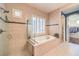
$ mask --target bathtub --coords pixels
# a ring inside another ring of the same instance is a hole
[[[43,35],[45,36],[41,36],[33,38],[29,40],[32,45],[35,46],[45,43],[51,40],[55,40],[56,38],[56,37],[49,35]]]
[[[61,41],[57,40],[59,39],[55,37],[50,35],[43,35],[45,36],[34,37],[36,38],[29,39],[27,43],[28,49],[31,55],[34,55],[39,56],[44,55],[44,54],[52,49],[57,46],[57,44]]]

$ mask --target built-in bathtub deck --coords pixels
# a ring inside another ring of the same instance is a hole
[[[43,43],[39,45],[34,46],[29,42],[27,43],[28,47],[28,49],[31,55],[38,56],[44,55],[45,54],[49,51],[57,47],[57,46],[63,41],[57,38],[53,40],[49,40],[48,42]]]

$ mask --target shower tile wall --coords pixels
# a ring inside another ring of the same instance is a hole
[[[9,51],[9,55],[23,55],[21,54],[25,51],[23,50],[27,50],[26,44],[27,46],[26,42],[27,44],[27,24],[20,24],[8,23],[8,30],[9,34],[11,37],[9,41],[9,46],[10,50]],[[26,4],[6,4],[6,9],[10,11],[10,13],[8,15],[8,20],[10,21],[14,21],[18,22],[16,21],[26,23],[27,19],[33,14],[40,15],[41,16],[45,16],[47,19],[47,14],[44,13],[34,8],[30,7]],[[22,10],[22,18],[13,17],[12,13],[12,9],[18,9]]]
[[[60,31],[61,26],[60,28],[60,23],[61,19],[60,18],[60,14],[59,10],[56,10],[56,11],[49,14],[49,25],[51,26],[48,26],[49,30],[49,34],[52,35],[56,34],[54,33],[59,33],[60,35],[61,29]],[[53,25],[56,24],[58,25]]]

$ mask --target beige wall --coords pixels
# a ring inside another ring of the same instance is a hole
[[[60,12],[61,11],[57,10],[56,11],[49,14],[49,25],[55,24],[59,24],[60,20]],[[49,27],[49,34],[53,35],[55,33],[59,33],[59,25],[55,25],[51,26],[47,26]]]
[[[5,8],[5,4],[1,3],[0,2],[0,7]]]
[[[58,25],[48,26],[49,30],[49,34],[51,35],[55,35],[53,34],[58,33],[61,39],[62,32],[61,28],[62,30],[61,19],[61,11],[60,10],[56,10],[56,11],[50,13],[49,16],[49,25],[55,24],[59,24]]]

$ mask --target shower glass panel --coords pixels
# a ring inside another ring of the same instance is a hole
[[[30,39],[32,38],[32,21],[33,20],[29,19],[27,21],[27,30],[28,34],[27,32],[27,38]]]
[[[27,28],[28,34],[27,32],[28,39],[31,39],[41,35],[44,33],[45,33],[45,19],[42,17],[38,17],[34,16],[30,18],[27,20]]]
[[[7,32],[8,34],[7,29],[7,23],[4,22],[5,18],[4,14],[2,9],[0,9],[0,55],[5,56],[3,55],[8,55],[8,43]]]

